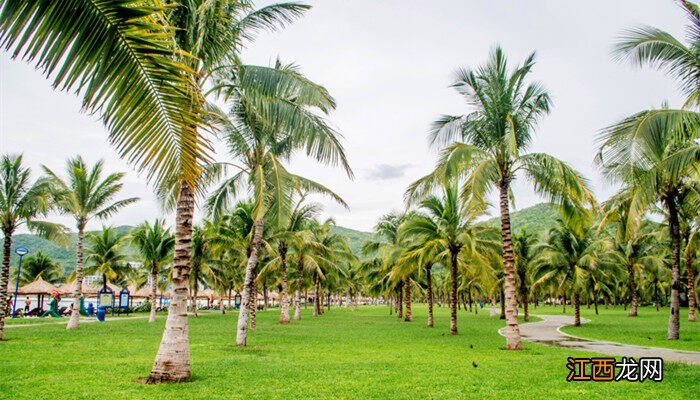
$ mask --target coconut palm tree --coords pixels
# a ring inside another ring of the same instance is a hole
[[[639,113],[605,129],[599,136],[600,149],[596,160],[610,181],[625,184],[630,201],[627,231],[634,231],[641,216],[653,205],[660,204],[667,216],[670,237],[672,280],[670,316],[667,336],[668,340],[676,340],[679,336],[680,271],[681,255],[680,209],[682,202],[683,193],[687,190],[686,179],[700,161],[700,146],[696,139],[700,134],[700,115],[689,112],[668,112],[652,110]]]
[[[488,229],[475,226],[475,221],[484,211],[483,207],[465,208],[459,198],[459,188],[456,181],[452,180],[444,185],[441,197],[431,195],[420,202],[420,207],[427,214],[420,214],[408,219],[401,229],[401,234],[415,238],[424,245],[432,245],[438,249],[438,258],[444,259],[449,268],[451,281],[450,302],[450,334],[457,335],[457,312],[459,277],[459,256],[463,251],[472,253],[475,255],[480,252],[470,251],[485,244],[480,240],[488,238],[485,234]],[[406,195],[411,196],[410,192]]]
[[[430,134],[432,145],[447,146],[443,151],[435,172],[414,183],[409,189],[409,200],[422,198],[447,176],[467,177],[462,190],[463,201],[480,203],[491,189],[497,189],[499,195],[502,247],[504,262],[507,327],[506,336],[508,349],[522,349],[516,313],[517,299],[515,283],[514,255],[512,246],[510,212],[511,184],[519,172],[533,183],[536,192],[546,196],[553,202],[561,204],[568,210],[573,210],[581,203],[594,201],[584,178],[567,164],[547,154],[541,153],[526,153],[533,140],[533,131],[542,117],[549,112],[551,102],[548,92],[538,83],[528,84],[526,80],[535,63],[535,54],[531,54],[522,64],[510,70],[506,56],[498,46],[492,53],[487,63],[476,69],[458,69],[453,87],[464,97],[472,109],[468,114],[457,116],[443,116],[434,123]]]
[[[539,255],[535,261],[537,265],[537,279],[534,285],[539,285],[546,282],[556,282],[562,292],[571,293],[574,310],[574,326],[580,326],[580,302],[582,293],[586,290],[588,281],[591,275],[600,275],[604,277],[605,271],[600,268],[601,262],[601,255],[610,247],[605,239],[596,239],[596,231],[584,221],[583,226],[568,219],[558,219],[556,224],[549,232],[547,240],[537,251]]]
[[[98,233],[91,233],[86,236],[87,247],[86,248],[86,266],[83,271],[87,274],[98,274],[102,275],[104,288],[111,281],[123,281],[128,272],[131,268],[127,262],[127,256],[124,251],[127,234],[117,232],[111,227],[103,227],[102,231]]]
[[[32,282],[39,277],[48,282],[54,284],[62,282],[64,278],[64,269],[59,263],[53,260],[40,251],[36,252],[38,253],[29,256],[23,261],[20,279],[20,284],[27,284]]]
[[[74,300],[70,319],[67,325],[67,329],[76,329],[79,324],[79,310],[82,293],[84,237],[87,223],[95,218],[103,220],[118,212],[123,208],[140,200],[136,197],[113,201],[122,188],[124,173],[113,173],[103,177],[103,160],[98,161],[92,168],[79,156],[77,157],[68,160],[66,169],[67,179],[62,179],[46,166],[42,166],[51,189],[54,201],[59,212],[70,215],[74,218],[78,234],[76,251],[75,284]]]
[[[22,156],[3,155],[0,161],[0,224],[4,237],[4,242],[2,268],[0,272],[0,301],[5,302],[7,297],[9,280],[12,237],[17,228],[24,224],[31,230],[49,238],[62,238],[65,243],[64,229],[62,226],[42,221],[38,218],[45,217],[51,208],[51,198],[46,182],[42,180],[31,183],[31,170],[22,165]],[[4,328],[5,308],[0,306],[0,340],[3,340]]]
[[[174,236],[171,234],[170,229],[165,227],[165,221],[157,219],[151,225],[147,221],[141,224],[132,230],[130,234],[130,240],[131,244],[136,250],[139,258],[142,264],[149,272],[151,285],[151,309],[149,319],[149,323],[154,322],[155,318],[157,287],[160,272],[162,267],[171,262],[173,256],[174,242]]]
[[[240,90],[250,71],[238,75],[229,84],[227,97],[234,105],[227,119],[219,121],[224,138],[231,153],[241,165],[234,163],[218,163],[215,167],[235,168],[237,172],[218,186],[207,202],[208,208],[214,217],[221,214],[245,186],[249,187],[254,203],[254,227],[252,235],[251,249],[241,301],[247,305],[253,280],[253,271],[257,263],[263,234],[263,217],[270,219],[277,226],[286,219],[291,209],[292,194],[297,190],[326,194],[341,204],[346,206],[340,197],[322,185],[289,172],[282,164],[299,150],[306,150],[307,155],[325,164],[341,164],[351,177],[351,172],[338,136],[314,110],[326,113],[335,107],[334,101],[324,88],[311,82],[299,72],[297,66],[281,64],[278,60],[275,68],[280,74],[284,74],[293,85],[278,85],[275,91],[264,96]],[[245,307],[239,309],[238,331],[236,342],[238,346],[246,346],[248,313]],[[280,112],[271,113],[267,112],[280,106]]]

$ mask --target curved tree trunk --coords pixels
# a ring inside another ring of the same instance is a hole
[[[680,240],[680,229],[677,210],[674,196],[670,195],[665,201],[669,215],[669,227],[671,239],[672,261],[672,272],[671,295],[670,313],[667,336],[668,340],[679,340],[679,316],[680,294],[680,249],[681,245]]]
[[[687,285],[688,291],[689,309],[689,313],[688,318],[689,322],[694,322],[697,320],[696,313],[696,306],[695,283],[695,275],[693,267],[693,258],[691,252],[686,251],[685,256],[687,272],[687,278],[688,280]]]
[[[73,297],[74,297],[73,302],[70,319],[66,328],[68,330],[77,329],[79,325],[79,321],[80,303],[82,296],[83,266],[83,254],[84,232],[86,221],[82,220],[78,222],[78,238],[76,252],[76,261],[75,272],[76,276]]]
[[[5,237],[4,240],[3,252],[2,269],[0,272],[0,341],[3,340],[4,334],[4,328],[6,304],[8,297],[9,276],[10,270],[10,262],[12,239],[12,232],[4,232]],[[41,307],[41,303],[37,306]]]
[[[411,308],[411,287],[409,278],[405,278],[404,283],[404,288],[405,296],[404,294],[405,302],[405,308],[406,308],[405,312],[404,321],[409,322],[413,321],[413,318]]]
[[[580,316],[580,300],[579,293],[575,292],[573,296],[574,308],[574,326],[579,326],[581,325]]]
[[[182,185],[179,195],[176,214],[175,242],[172,274],[173,296],[169,309],[164,332],[154,364],[146,383],[179,382],[190,380],[190,359],[188,329],[187,300],[189,281],[192,240],[193,217],[195,206],[194,195],[187,185]]]
[[[294,320],[301,320],[301,301],[303,281],[303,264],[301,258],[300,258],[297,265],[297,281],[296,298],[295,311]]]
[[[156,309],[157,287],[157,278],[158,276],[157,271],[157,267],[154,265],[152,265],[151,270],[151,277],[152,281],[151,288],[151,307],[149,319],[149,323],[155,322],[156,317]]]
[[[263,232],[263,220],[260,218],[254,222],[254,232],[251,246],[251,250],[246,269],[243,288],[243,292],[241,296],[241,305],[239,308],[239,313],[237,325],[237,329],[236,346],[246,346],[247,342],[248,320],[249,316],[248,307],[251,295],[251,291],[254,284],[254,275],[258,260],[258,256]]]
[[[629,311],[628,316],[632,317],[636,317],[638,314],[638,299],[635,279],[633,267],[632,265],[628,265],[627,268],[629,283],[631,294],[631,306]]]
[[[509,182],[505,179],[500,182],[500,205],[501,233],[503,249],[503,255],[505,279],[506,313],[506,321],[507,325],[506,330],[507,350],[518,350],[522,349],[519,326],[516,314],[517,303],[515,281],[514,258],[511,235],[511,227],[509,209],[509,201],[508,194]]]
[[[458,335],[457,322],[457,290],[458,286],[457,265],[457,252],[450,249],[450,266],[451,284],[450,307],[450,335]]]
[[[256,265],[255,270],[255,275],[253,279],[251,291],[251,297],[249,303],[250,311],[249,309],[250,321],[250,330],[256,330],[256,319],[258,303],[258,288],[256,280],[257,278],[257,267]]]
[[[286,244],[281,244],[279,247],[281,267],[282,289],[280,297],[279,295],[280,317],[279,322],[282,324],[286,324],[290,322],[289,312],[288,307],[288,292],[287,269],[287,264],[286,266],[287,258],[287,248]]]
[[[433,294],[431,276],[431,271],[432,265],[428,264],[426,267],[426,282],[427,286],[428,308],[428,318],[427,327],[434,327],[433,310]]]

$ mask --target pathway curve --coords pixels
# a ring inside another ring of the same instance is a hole
[[[573,316],[551,315],[535,315],[543,321],[523,324],[520,325],[521,338],[534,343],[612,355],[638,358],[643,357],[661,357],[667,362],[677,362],[700,365],[700,352],[678,350],[630,345],[613,342],[585,339],[562,333],[559,328],[568,325],[573,325],[574,320]],[[582,318],[583,323],[590,321]],[[503,335],[503,329],[498,331]]]

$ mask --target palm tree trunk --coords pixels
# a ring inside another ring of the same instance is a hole
[[[250,319],[250,330],[255,332],[256,328],[256,318],[258,303],[258,287],[256,282],[257,276],[257,265],[255,271],[255,275],[253,279],[251,291],[251,297],[249,303],[250,311],[249,309]]]
[[[632,265],[628,265],[627,269],[630,288],[631,294],[631,306],[629,311],[628,316],[632,317],[636,317],[638,314],[638,300],[636,287],[636,283],[634,274],[634,270]]]
[[[678,217],[678,213],[675,202],[675,196],[671,195],[667,197],[665,202],[669,213],[669,226],[671,238],[672,262],[672,273],[671,296],[670,312],[667,336],[668,340],[679,340],[679,316],[680,294],[680,229]]]
[[[575,292],[573,296],[574,308],[574,326],[580,326],[581,323],[580,318],[580,302],[579,293]]]
[[[3,251],[2,269],[0,272],[0,340],[3,340],[4,334],[4,328],[6,304],[8,297],[10,262],[12,239],[12,232],[4,232],[5,237]]]
[[[331,305],[331,294],[329,289],[329,292],[327,294],[327,310],[330,311]]]
[[[265,281],[264,280],[262,284],[263,294],[263,311],[267,311],[269,306],[269,299],[268,294],[267,285]],[[274,307],[274,302],[273,305]]]
[[[431,269],[432,265],[428,264],[426,267],[426,282],[427,286],[428,308],[428,318],[427,327],[434,327],[433,310],[433,294],[431,276]]]
[[[458,335],[457,322],[457,291],[458,287],[457,264],[457,252],[451,249],[450,250],[450,267],[451,283],[450,306],[450,335]]]
[[[190,380],[190,359],[188,329],[187,301],[192,243],[193,216],[195,207],[194,194],[184,183],[181,187],[177,206],[174,254],[172,272],[173,298],[170,304],[164,332],[154,364],[146,383],[179,382]]]
[[[410,280],[408,277],[404,279],[404,288],[405,296],[404,294],[405,302],[405,307],[406,309],[404,319],[405,322],[409,322],[413,321],[413,318],[411,308],[411,291]]]
[[[689,314],[688,318],[689,322],[694,322],[697,320],[696,313],[696,306],[695,302],[696,298],[695,293],[695,278],[693,266],[693,260],[692,253],[686,250],[685,256],[688,284],[687,282],[689,305]]]
[[[506,311],[505,298],[505,294],[503,288],[501,288],[500,295],[500,308],[501,306],[500,315],[500,319],[506,319]]]
[[[528,308],[529,302],[527,290],[525,289],[526,290],[522,290],[522,299],[524,315],[524,321],[529,321],[529,312]]]
[[[471,291],[471,285],[469,285],[467,289],[467,294],[469,306],[469,312],[472,312],[473,310],[473,301]]]
[[[281,244],[279,247],[281,267],[282,289],[281,294],[279,298],[280,312],[280,318],[279,320],[280,324],[286,324],[290,322],[289,312],[287,303],[288,295],[287,266],[286,264],[287,260],[286,256],[287,254],[287,248],[285,244]]]
[[[192,292],[193,292],[192,305],[192,312],[194,317],[198,317],[198,308],[197,303],[198,287],[197,280],[195,280],[194,286]]]
[[[594,289],[593,293],[594,303],[595,314],[598,315],[599,315],[598,308],[598,299],[596,291]]]
[[[503,178],[500,184],[500,203],[501,235],[502,239],[505,280],[506,310],[506,320],[507,326],[506,330],[507,350],[518,350],[522,349],[519,327],[516,315],[516,292],[515,283],[514,256],[511,235],[511,227],[509,209],[509,181]]]
[[[402,281],[399,285],[398,289],[397,308],[397,318],[402,319],[403,317],[403,301],[404,303],[403,296],[403,283]]]
[[[319,316],[321,312],[320,310],[321,306],[320,305],[320,278],[317,271],[315,272],[314,281],[314,303],[313,316],[315,317]]]
[[[263,230],[263,220],[260,218],[254,222],[254,233],[251,245],[251,251],[246,268],[243,290],[241,297],[241,307],[239,307],[239,313],[237,325],[237,329],[236,346],[246,346],[247,342],[248,320],[249,316],[248,310],[248,306],[250,299],[252,286],[254,285],[254,270],[257,266],[259,250],[262,238]]]
[[[152,265],[151,270],[151,277],[152,281],[151,288],[151,307],[149,319],[149,323],[154,322],[156,317],[156,308],[157,286],[157,278],[158,276],[157,271],[157,267],[154,265]]]
[[[301,302],[303,279],[303,264],[301,258],[300,258],[297,264],[297,283],[296,298],[295,311],[294,320],[301,320]]]
[[[70,319],[67,325],[66,330],[78,329],[79,323],[80,301],[82,297],[83,266],[83,254],[84,232],[86,221],[80,220],[78,223],[78,239],[76,251],[75,284],[73,296],[74,297]]]

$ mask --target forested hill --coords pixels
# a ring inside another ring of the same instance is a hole
[[[541,203],[534,206],[511,212],[511,225],[514,234],[524,229],[528,232],[539,235],[546,233],[560,214],[554,205],[547,203]],[[500,227],[500,217],[493,217],[484,223],[496,227]]]
[[[75,264],[75,244],[77,240],[77,234],[71,234],[72,245],[67,248],[64,248],[37,236],[29,234],[15,234],[13,240],[12,266],[17,266],[17,257],[14,253],[15,248],[21,246],[29,248],[32,255],[40,251],[50,258],[58,262],[68,271],[73,271]],[[544,234],[557,217],[558,213],[555,207],[549,204],[542,203],[512,213],[512,224],[514,233],[524,229],[531,233]],[[373,234],[339,226],[332,228],[333,232],[347,237],[353,252],[359,256],[362,244],[372,238]],[[499,219],[495,217],[483,222],[495,227],[499,227]],[[121,226],[114,229],[121,233],[131,231],[132,226]]]

